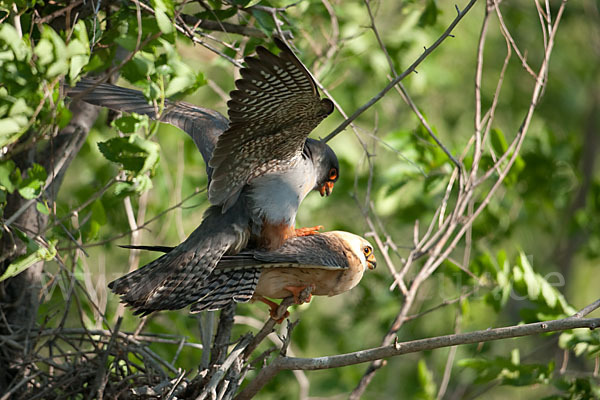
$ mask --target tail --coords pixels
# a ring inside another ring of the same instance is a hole
[[[192,313],[222,309],[231,303],[247,302],[252,298],[261,273],[260,268],[241,268],[243,269],[222,270],[216,269],[205,284],[200,292],[200,296],[194,303],[191,308]]]
[[[112,282],[108,286],[115,293],[121,295],[121,301],[134,309],[134,314],[145,315],[157,310],[170,310],[182,308],[191,302],[187,300],[186,293],[204,280],[212,268],[209,258],[195,257],[196,251],[208,243],[193,243],[185,241],[171,251],[143,267],[124,276]]]
[[[141,250],[152,251],[158,252],[167,253],[174,249],[176,247],[168,246],[157,246],[135,245],[119,245],[119,247],[127,249]]]
[[[75,100],[81,100],[94,105],[105,107],[116,111],[131,112],[148,116],[153,119],[173,125],[183,130],[193,139],[205,162],[210,181],[212,170],[208,165],[218,138],[229,127],[229,121],[223,115],[216,111],[200,107],[184,102],[177,102],[166,100],[164,110],[159,110],[156,105],[149,103],[143,93],[137,90],[125,88],[107,83],[98,83],[88,78],[82,78],[75,87],[68,89],[68,95]],[[162,111],[160,116],[156,113]]]
[[[248,219],[242,199],[228,212],[222,215],[220,206],[213,206],[208,209],[200,226],[182,243],[167,253],[143,267],[124,276],[110,283],[109,288],[115,293],[121,296],[121,301],[134,309],[134,314],[145,315],[155,311],[179,309],[197,301],[204,294],[203,289],[207,279],[223,255],[228,252],[236,253],[247,245],[248,237]]]

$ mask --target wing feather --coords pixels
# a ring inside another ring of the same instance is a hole
[[[175,126],[183,130],[193,139],[207,166],[207,171],[210,181],[212,170],[208,164],[216,145],[218,136],[228,129],[229,122],[223,115],[216,111],[193,105],[189,103],[166,100],[165,107],[159,117],[157,113],[157,107],[149,102],[141,91],[121,87],[107,83],[98,83],[88,78],[82,78],[76,86],[68,90],[69,96],[75,99],[79,99],[94,105],[106,107],[115,111],[132,112],[142,115],[146,115],[153,119]]]
[[[272,170],[283,167],[301,154],[304,143],[310,132],[328,115],[333,111],[333,105],[328,99],[320,99],[316,85],[309,73],[286,45],[275,37],[275,42],[281,50],[279,54],[275,55],[263,47],[256,47],[257,57],[246,57],[247,67],[240,70],[242,79],[236,81],[236,89],[230,93],[231,99],[228,103],[228,114],[231,122],[228,130],[219,137],[214,153],[209,165],[214,168],[213,180],[209,188],[209,199],[212,204],[224,204],[223,212],[237,197],[242,187],[252,179]]]
[[[344,269],[349,268],[349,257],[353,256],[352,252],[344,241],[337,236],[326,233],[316,235],[297,237],[287,240],[280,248],[270,251],[264,251],[256,250],[243,252],[236,255],[227,255],[222,257],[215,268],[220,270],[231,269],[241,269],[250,267],[263,268],[306,268],[329,269]]]

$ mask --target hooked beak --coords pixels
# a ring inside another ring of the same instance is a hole
[[[329,196],[333,190],[334,184],[334,182],[332,181],[326,181],[319,189],[319,193],[320,191],[321,196],[325,196],[325,195]]]
[[[376,260],[374,255],[372,253],[371,255],[367,257],[366,262],[367,260],[367,265],[370,270],[374,270],[376,267]]]

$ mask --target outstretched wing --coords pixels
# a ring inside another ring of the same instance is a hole
[[[286,45],[279,38],[274,38],[276,44],[281,50],[277,56],[259,45],[256,50],[258,57],[249,57],[245,59],[247,67],[240,70],[242,79],[236,81],[237,90],[230,92],[231,99],[228,103],[230,123],[229,129],[219,136],[216,147],[209,165],[214,168],[213,179],[209,187],[209,199],[212,204],[224,204],[223,212],[236,200],[243,186],[251,179],[288,163],[301,153],[306,137],[323,119],[333,111],[333,103],[327,99],[320,99],[316,85],[309,73]]]
[[[157,113],[158,109],[146,99],[142,92],[105,83],[98,83],[88,78],[82,78],[75,87],[68,90],[68,95],[75,99],[79,99],[94,105],[106,107],[113,110],[127,112],[134,112],[175,126],[183,130],[193,139],[207,166],[207,171],[210,181],[212,170],[208,165],[219,136],[228,128],[229,122],[223,115],[216,111],[200,107],[184,102],[174,102],[169,100],[165,101],[165,108],[158,118]]]

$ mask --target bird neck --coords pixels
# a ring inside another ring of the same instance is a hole
[[[291,168],[287,168],[278,173],[265,174],[252,180],[248,193],[250,213],[258,226],[262,226],[262,219],[272,224],[285,223],[294,227],[296,214],[300,204],[306,196],[316,186],[316,177],[312,160],[299,157],[295,161],[296,165]]]

